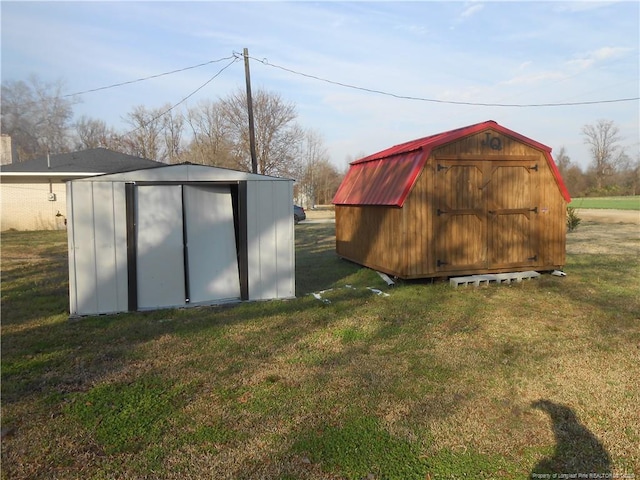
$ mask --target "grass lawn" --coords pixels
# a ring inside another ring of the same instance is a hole
[[[570,207],[582,209],[608,209],[631,210],[640,210],[640,196],[634,196],[597,197],[586,197],[573,199],[569,205]]]
[[[375,273],[335,257],[332,224],[301,224],[296,227],[298,299],[252,303],[228,307],[197,308],[114,315],[68,320],[66,236],[64,232],[2,233],[2,478],[11,479],[361,479],[542,478],[545,473],[585,474],[602,473],[640,479],[640,260],[636,253],[569,253],[565,278],[546,275],[521,284],[453,289],[445,282],[402,282],[391,289]],[[323,290],[321,301],[308,294]]]

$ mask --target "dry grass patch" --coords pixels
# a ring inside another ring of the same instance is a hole
[[[639,257],[614,245],[595,256],[570,238],[566,279],[546,275],[524,284],[452,289],[445,283],[403,282],[389,289],[376,274],[334,257],[330,225],[297,225],[299,298],[289,301],[261,302],[221,308],[198,308],[98,317],[69,322],[63,312],[67,299],[56,297],[49,307],[27,301],[35,292],[59,291],[65,288],[46,281],[48,271],[64,270],[64,245],[60,233],[9,236],[3,249],[2,422],[7,435],[2,442],[3,478],[272,478],[276,479],[381,478],[528,478],[532,472],[554,469],[564,473],[590,473],[580,468],[640,475],[639,428],[640,328]],[[19,272],[34,256],[20,260],[25,247],[41,252],[41,263]],[[331,289],[321,296],[330,302],[319,301],[309,293]],[[365,287],[383,289],[389,296],[379,296]],[[49,263],[47,240],[54,245]],[[572,432],[573,442],[562,435],[563,431]]]

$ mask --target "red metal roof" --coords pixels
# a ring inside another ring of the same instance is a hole
[[[570,196],[555,164],[550,154],[551,148],[508,129],[492,120],[433,135],[397,145],[352,162],[349,170],[334,196],[333,203],[337,205],[381,205],[402,207],[426,161],[433,149],[464,137],[490,129],[495,130],[533,147],[542,150],[555,177],[559,188],[566,201],[570,202]]]

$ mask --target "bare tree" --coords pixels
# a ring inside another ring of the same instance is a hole
[[[166,158],[169,163],[177,163],[181,160],[183,143],[182,139],[184,128],[184,117],[181,113],[171,110],[162,116],[162,133],[164,141],[164,147],[166,154]]]
[[[145,106],[139,105],[126,115],[125,120],[133,129],[125,134],[124,144],[128,154],[163,162],[167,160],[161,143],[162,123],[161,118],[164,110],[160,109],[148,110]]]
[[[83,115],[75,124],[75,132],[78,138],[77,147],[79,149],[91,149],[101,147],[108,147],[109,139],[112,135],[112,133],[107,127],[106,123],[102,120],[89,118]]]
[[[223,112],[219,102],[206,101],[200,103],[197,107],[189,109],[186,116],[186,123],[191,128],[192,137],[186,157],[194,163],[232,168],[236,166],[230,154],[231,150],[229,127],[224,118]]]
[[[603,187],[606,179],[615,173],[619,165],[625,157],[624,152],[619,143],[621,139],[618,128],[613,121],[600,119],[595,125],[588,124],[583,126],[582,131],[584,138],[584,143],[588,145],[592,158],[592,168],[595,175],[596,187],[600,191]]]
[[[321,174],[324,164],[328,162],[329,155],[323,143],[323,140],[320,134],[312,130],[306,130],[301,144],[299,158],[300,156],[299,173],[297,174],[298,184],[298,192],[299,202],[304,204],[308,207],[321,203],[318,198],[321,188]]]
[[[297,117],[294,105],[286,102],[277,94],[259,90],[252,95],[255,125],[256,151],[259,173],[270,175],[294,176],[298,162],[299,148],[304,132],[295,121]],[[228,131],[232,145],[231,154],[238,168],[251,171],[251,164],[246,91],[238,90],[221,101],[225,121],[228,125]]]
[[[45,83],[37,76],[31,75],[27,81],[7,82],[2,85],[1,118],[1,132],[10,135],[21,160],[25,160],[46,154],[48,152],[58,153],[68,151],[71,145],[69,130],[72,113],[72,106],[77,103],[76,99],[63,96],[64,83],[60,80],[50,83]]]
[[[628,188],[628,193],[631,195],[637,195],[640,191],[640,153],[636,157],[635,161],[632,162],[630,170],[626,180],[626,185]]]
[[[124,134],[121,143],[125,146],[126,153],[167,163],[176,163],[181,160],[183,144],[184,118],[182,114],[173,110],[168,104],[151,110],[142,105],[136,106],[125,118],[125,120],[133,129]]]
[[[555,156],[555,162],[567,188],[572,197],[582,196],[586,193],[587,187],[587,179],[579,166],[572,162],[564,146],[563,145]]]
[[[331,162],[327,159],[324,159],[316,165],[316,172],[314,180],[315,186],[315,196],[317,204],[330,204],[342,180],[343,176]]]
[[[555,162],[562,176],[567,170],[571,164],[571,160],[566,151],[566,149],[563,145],[555,157]]]

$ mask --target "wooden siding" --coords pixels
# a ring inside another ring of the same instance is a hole
[[[540,209],[540,213],[538,217],[538,227],[537,232],[541,248],[540,251],[541,257],[539,263],[549,269],[560,269],[565,265],[566,259],[566,217],[567,203],[562,196],[558,194],[557,188],[555,188],[555,177],[549,169],[543,169],[541,172],[539,193]]]
[[[468,274],[527,270],[549,270],[561,268],[565,264],[566,204],[544,152],[501,133],[489,130],[434,148],[403,207],[336,205],[336,249],[340,256],[374,269],[403,278],[422,278]]]
[[[401,272],[400,276],[404,278],[420,278],[429,273],[432,260],[432,255],[429,247],[433,240],[432,217],[432,205],[433,199],[429,185],[431,174],[428,168],[424,168],[403,208],[405,227],[403,239],[405,244],[401,246],[404,256],[404,264],[397,270]]]
[[[336,206],[336,225],[341,224],[342,228],[336,230],[336,248],[339,255],[355,262],[386,273],[400,276],[404,258],[403,252],[399,245],[404,243],[401,239],[403,235],[403,209],[396,207],[372,206],[353,207],[345,206]]]

